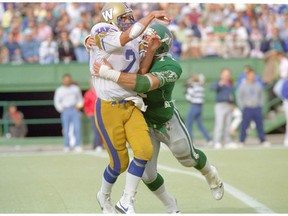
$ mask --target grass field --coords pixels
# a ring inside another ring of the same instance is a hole
[[[287,185],[288,173],[288,148],[275,147],[263,149],[255,147],[235,150],[215,150],[209,149],[205,150],[210,162],[217,167],[225,183],[225,197],[220,201],[213,200],[204,178],[195,170],[182,167],[173,157],[170,152],[165,149],[161,151],[159,159],[159,171],[165,179],[168,190],[177,198],[179,207],[182,213],[288,213],[288,189]],[[100,155],[89,151],[78,154],[65,154],[61,152],[5,153],[0,153],[0,213],[101,213],[95,198],[96,193],[100,187],[102,173],[108,162],[106,153]],[[140,213],[164,213],[164,209],[161,204],[147,188],[141,182],[136,199],[136,210]],[[125,175],[121,175],[113,189],[112,202],[116,203],[123,191]]]

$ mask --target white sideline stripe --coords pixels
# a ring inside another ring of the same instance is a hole
[[[232,196],[254,209],[257,213],[276,213],[263,204],[259,202],[253,198],[229,184],[224,182],[224,184],[225,192],[230,194]],[[78,155],[82,153],[80,153],[69,154],[61,152],[36,152],[38,153],[32,152],[29,152],[25,153],[12,153],[0,154],[0,158],[3,157],[25,157],[46,156],[51,156],[64,155],[69,156],[74,155]],[[204,178],[202,175],[188,171],[183,170],[169,167],[159,164],[158,163],[158,168],[164,171],[186,175],[188,175],[204,180]],[[96,153],[92,151],[87,152],[88,151],[84,152],[82,154],[94,156],[101,158],[108,158],[108,152]]]
[[[253,198],[229,184],[224,182],[224,187],[225,191],[237,199],[241,201],[252,208],[258,213],[276,213],[263,204],[259,202]],[[187,171],[178,169],[172,168],[159,164],[158,163],[158,168],[168,172],[181,174],[188,175],[204,180],[204,178],[202,175]]]
[[[254,209],[257,213],[272,213],[270,214],[276,213],[263,204],[248,195],[229,184],[224,182],[224,188],[226,193],[228,193],[235,198],[239,200],[248,206],[249,206]],[[195,173],[188,171],[173,168],[158,164],[158,169],[169,172],[173,173],[177,173],[181,174],[188,175],[201,179],[205,181],[204,177],[201,174]],[[108,154],[97,154],[97,157],[106,158],[108,157]],[[87,153],[89,152],[85,153],[91,155],[96,155],[96,153]]]

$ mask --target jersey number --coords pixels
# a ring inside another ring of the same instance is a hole
[[[136,58],[135,54],[132,49],[127,49],[125,53],[125,57],[127,61],[131,61],[129,65],[123,70],[123,72],[127,72],[128,73],[131,69],[136,60]]]

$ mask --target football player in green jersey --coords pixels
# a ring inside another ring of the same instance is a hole
[[[172,43],[173,38],[171,32],[163,25],[155,23],[146,31],[145,35],[149,38],[150,35],[157,33],[161,40],[161,42],[155,52],[153,61],[151,67],[147,73],[142,75],[138,74],[132,74],[116,71],[111,68],[108,62],[104,58],[105,66],[97,62],[94,65],[95,75],[115,82],[125,88],[131,89],[142,94],[145,104],[148,106],[144,115],[146,121],[149,127],[149,131],[154,149],[154,154],[152,160],[147,163],[142,179],[147,186],[163,203],[166,209],[167,213],[175,213],[179,212],[175,198],[169,194],[165,188],[163,179],[157,171],[157,161],[161,142],[165,143],[179,162],[186,167],[193,167],[200,171],[206,179],[215,200],[219,200],[223,198],[224,192],[224,185],[215,167],[210,165],[204,152],[194,147],[188,132],[172,99],[172,93],[175,83],[181,75],[182,71],[181,67],[178,62],[173,59],[168,53]]]

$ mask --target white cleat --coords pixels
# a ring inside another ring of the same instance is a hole
[[[135,214],[135,210],[134,203],[135,199],[134,196],[129,195],[124,193],[120,199],[115,206],[116,210],[118,213],[127,214]]]
[[[223,182],[219,176],[217,170],[214,166],[211,166],[211,171],[207,174],[205,176],[206,180],[208,183],[211,190],[212,195],[215,200],[221,200],[224,194],[224,186]]]
[[[76,146],[78,147],[75,147],[74,152],[76,153],[80,153],[84,150],[79,146]]]
[[[221,149],[222,148],[222,144],[218,142],[217,141],[214,145],[214,149]]]
[[[169,206],[165,206],[166,210],[167,213],[170,214],[179,214],[181,213],[177,206],[177,201],[175,197],[170,197],[172,198],[170,203]]]
[[[104,194],[100,191],[98,192],[96,197],[101,209],[104,214],[115,214],[116,212],[111,202],[111,199],[110,194]]]

